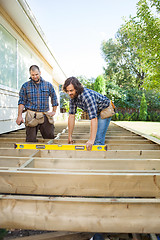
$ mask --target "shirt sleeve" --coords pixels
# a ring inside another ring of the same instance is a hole
[[[50,93],[52,108],[54,106],[58,106],[58,101],[56,93],[51,83],[50,86]]]
[[[22,104],[25,105],[26,103],[26,89],[23,84],[22,86],[19,93],[19,98],[18,105]]]
[[[85,98],[84,100],[85,102],[87,107],[87,111],[89,115],[89,118],[90,120],[97,117],[97,106],[95,96],[93,94],[87,93],[84,97]]]
[[[72,100],[71,98],[69,101],[69,114],[76,114],[77,110],[77,106]]]

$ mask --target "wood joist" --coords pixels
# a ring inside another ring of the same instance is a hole
[[[106,143],[109,149],[105,152],[37,150],[13,149],[14,139],[14,135],[19,142],[24,142],[25,135],[19,132],[0,135],[0,225],[5,228],[32,229],[59,231],[96,232],[108,232],[159,233],[160,215],[160,145],[150,139],[120,127],[111,122],[106,138]],[[75,129],[73,137],[78,144],[84,143],[89,135],[89,121],[82,121],[77,123]],[[43,140],[46,142],[59,144],[66,143],[67,132],[66,123],[56,127],[58,130],[56,139],[52,141]],[[43,141],[39,136],[38,141]]]

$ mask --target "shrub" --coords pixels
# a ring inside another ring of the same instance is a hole
[[[124,119],[122,120],[126,121],[130,121],[131,119],[131,115],[130,114],[126,112],[124,115]]]
[[[147,103],[145,98],[145,94],[143,92],[140,105],[139,120],[144,121],[148,120],[147,119]]]

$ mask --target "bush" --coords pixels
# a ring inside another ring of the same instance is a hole
[[[145,94],[143,92],[140,105],[139,120],[144,121],[148,120],[147,119],[147,103],[145,98]]]
[[[131,121],[131,115],[130,114],[126,112],[124,115],[124,119],[122,120],[127,121]]]
[[[156,112],[150,112],[148,115],[147,120],[150,121],[156,122],[160,122],[160,114]]]
[[[135,112],[131,114],[131,120],[134,121],[138,121],[138,113]]]

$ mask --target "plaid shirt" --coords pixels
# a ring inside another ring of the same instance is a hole
[[[51,83],[46,81],[41,78],[40,79],[40,83],[36,84],[32,79],[29,81],[24,83],[21,88],[19,94],[19,98],[18,105],[21,104],[23,104],[24,105],[26,109],[28,109],[39,112],[44,112],[49,111],[49,97],[50,95],[51,99],[52,106],[58,106],[57,98],[56,93]]]
[[[69,114],[75,114],[76,112],[77,107],[78,107],[87,112],[88,112],[89,116],[89,120],[90,119],[96,118],[99,113],[104,109],[108,107],[110,103],[110,100],[106,97],[95,91],[85,88],[84,87],[84,91],[75,98],[74,99],[70,99],[70,107]]]

